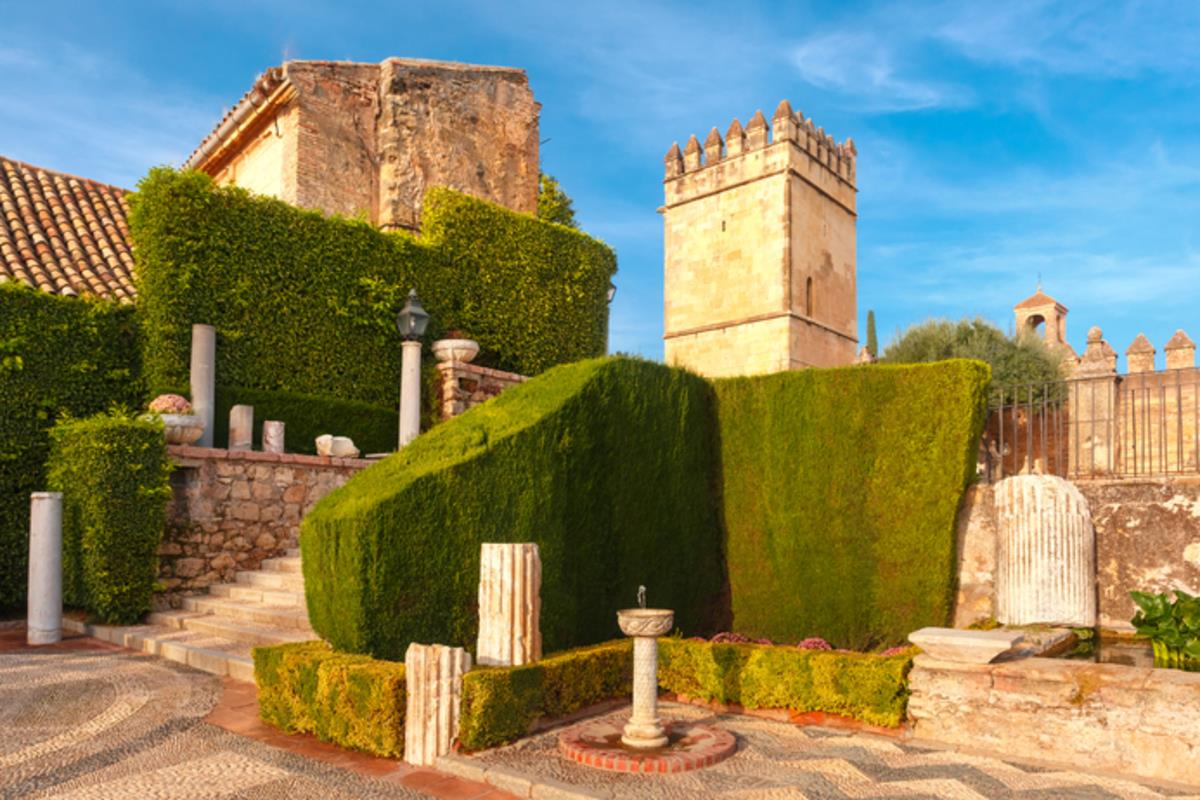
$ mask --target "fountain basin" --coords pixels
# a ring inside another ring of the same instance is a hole
[[[622,632],[627,636],[636,637],[656,637],[664,635],[670,631],[673,625],[673,610],[667,609],[656,609],[634,608],[621,610],[617,612],[618,623]]]

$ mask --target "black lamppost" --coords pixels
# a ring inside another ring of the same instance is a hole
[[[402,338],[402,367],[399,416],[399,447],[402,448],[420,433],[420,401],[421,345],[420,338],[426,330],[430,316],[421,305],[414,287],[410,292],[404,306],[397,316],[397,328]]]

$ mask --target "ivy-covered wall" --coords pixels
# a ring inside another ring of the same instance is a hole
[[[51,295],[14,283],[0,284],[0,609],[16,607],[24,603],[27,579],[27,553],[30,493],[47,489],[45,464],[49,451],[48,429],[64,414],[82,416],[101,412],[114,403],[137,405],[142,397],[138,363],[137,330],[131,306]]]
[[[675,608],[677,624],[685,630],[710,630],[722,605],[723,564],[719,522],[713,399],[710,385],[691,373],[633,359],[596,359],[559,367],[433,429],[396,454],[357,475],[318,504],[302,522],[301,547],[310,621],[315,630],[338,649],[400,660],[410,641],[474,644],[477,631],[477,591],[481,542],[537,542],[543,565],[541,629],[547,652],[619,637],[614,609],[634,604],[639,584],[647,586],[650,603]]]
[[[739,633],[785,642],[819,635],[838,646],[861,650],[903,642],[909,632],[922,626],[947,624],[952,606],[955,569],[955,517],[963,490],[974,475],[990,369],[981,362],[960,360],[918,365],[816,369],[716,381],[724,517],[734,626]]]
[[[162,168],[151,171],[130,199],[130,223],[138,264],[139,314],[143,324],[145,375],[152,392],[186,385],[191,324],[202,321],[218,330],[217,374],[220,385],[334,397],[385,407],[395,407],[401,348],[394,320],[409,289],[415,286],[432,318],[428,340],[449,329],[463,330],[482,344],[481,363],[526,374],[604,353],[607,316],[607,290],[616,268],[612,249],[581,233],[444,189],[431,189],[424,203],[422,238],[379,231],[363,221],[327,217],[232,187],[215,187],[206,175]]]

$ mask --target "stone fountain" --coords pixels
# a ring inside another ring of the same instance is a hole
[[[632,694],[632,711],[622,727],[619,718],[598,718],[567,729],[559,737],[559,751],[569,759],[597,768],[638,773],[662,773],[684,771],[712,765],[736,751],[736,739],[728,732],[709,726],[680,721],[664,723],[658,715],[657,638],[668,633],[674,624],[674,611],[667,609],[646,608],[645,587],[641,585],[638,592],[638,607],[617,611],[617,621],[622,632],[634,639]]]

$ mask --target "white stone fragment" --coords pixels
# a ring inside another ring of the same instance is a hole
[[[539,660],[543,654],[540,630],[540,600],[541,566],[538,545],[531,543],[484,543],[481,547],[481,560],[479,590],[479,630],[476,655],[479,664],[493,666],[516,666]]]
[[[263,422],[262,439],[262,452],[284,453],[285,431],[285,423],[281,421],[267,420]]]
[[[1024,634],[1000,630],[987,631],[932,627],[926,627],[909,634],[909,641],[920,648],[927,655],[937,660],[963,663],[986,664],[1024,640]]]
[[[247,450],[252,449],[253,439],[253,428],[254,410],[253,406],[239,404],[232,407],[230,411],[228,450]]]
[[[462,648],[412,643],[408,647],[405,658],[407,702],[405,724],[405,761],[415,765],[430,766],[435,764],[439,756],[449,753],[458,730],[463,675],[471,669],[472,663],[470,654]]]
[[[358,458],[360,451],[349,437],[334,436],[329,434],[325,434],[316,438],[317,455],[347,458]]]

